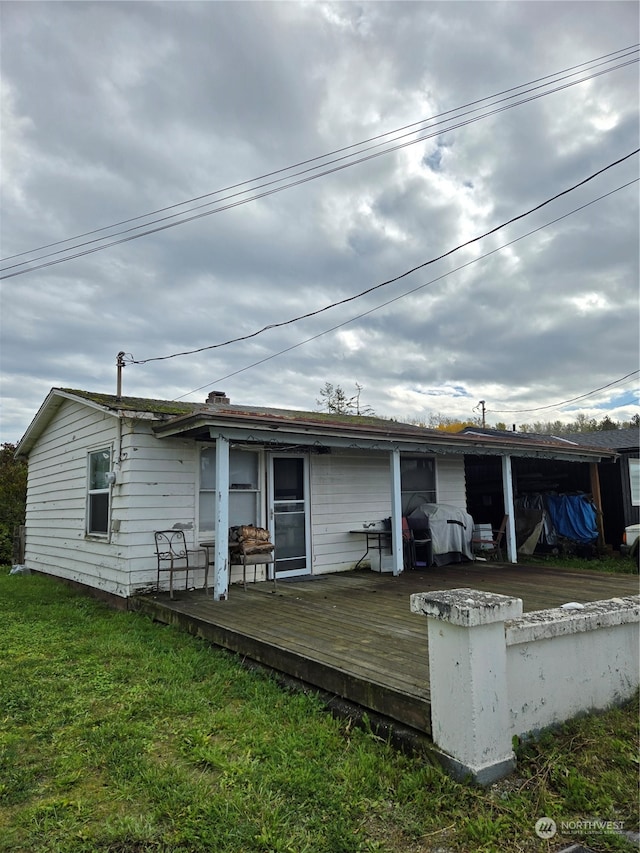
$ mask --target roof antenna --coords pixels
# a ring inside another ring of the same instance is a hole
[[[120,351],[117,355],[116,365],[117,367],[117,383],[116,400],[119,401],[122,399],[122,370],[125,365],[124,359],[125,353],[124,351]]]

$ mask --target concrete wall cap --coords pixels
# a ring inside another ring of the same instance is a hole
[[[566,610],[561,607],[531,612],[507,622],[505,626],[506,645],[513,645],[566,635],[601,629],[611,628],[619,625],[638,623],[640,619],[640,596],[629,596],[622,598],[615,598],[585,603],[581,610]]]
[[[520,617],[523,611],[522,599],[466,588],[458,589],[426,592],[411,595],[411,612],[419,614],[455,625],[465,627],[490,624]]]

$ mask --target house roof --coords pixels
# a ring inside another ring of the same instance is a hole
[[[604,430],[585,433],[572,433],[563,437],[580,445],[586,445],[610,449],[617,451],[640,451],[640,427],[631,427],[631,428]]]
[[[455,453],[477,455],[506,455],[565,459],[571,461],[586,461],[616,456],[611,449],[587,447],[553,437],[533,437],[529,434],[496,431],[449,433],[378,417],[313,412],[267,407],[231,404],[224,395],[211,395],[207,402],[199,403],[132,397],[125,397],[73,389],[53,388],[18,445],[16,454],[26,456],[59,408],[65,400],[72,400],[113,415],[150,421],[157,438],[180,437],[211,441],[221,434],[233,441],[251,442],[268,446],[299,445],[321,448],[331,446],[384,449],[401,449],[406,452]]]
[[[559,436],[535,433],[517,433],[523,438],[536,443],[543,442],[564,443],[583,447],[607,449],[613,451],[640,450],[640,427],[630,427],[632,428],[601,430],[570,433]],[[493,436],[506,436],[515,434],[509,431],[476,427],[465,427],[460,433]]]

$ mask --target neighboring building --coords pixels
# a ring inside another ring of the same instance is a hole
[[[214,598],[226,598],[229,584],[228,527],[237,524],[255,524],[269,528],[274,539],[276,577],[334,572],[352,569],[364,555],[364,525],[390,517],[394,544],[382,567],[398,575],[402,570],[402,516],[423,501],[467,509],[464,459],[487,458],[500,473],[503,487],[499,514],[513,516],[512,461],[571,464],[581,471],[613,453],[560,441],[534,440],[516,433],[499,436],[451,434],[379,418],[334,415],[231,404],[225,395],[214,391],[204,405],[133,398],[55,388],[50,392],[18,446],[16,454],[29,459],[25,563],[29,568],[64,578],[122,598],[153,588],[156,578],[154,530],[184,528],[190,545],[214,541]],[[510,520],[506,540],[509,559],[516,562],[515,529]]]
[[[638,427],[564,434],[560,436],[531,433],[516,433],[488,428],[466,427],[460,434],[499,438],[517,435],[537,446],[542,440],[579,449],[599,449],[609,455],[591,466],[568,464],[559,458],[542,462],[535,459],[527,460],[525,455],[513,462],[514,491],[517,497],[539,494],[570,494],[580,492],[591,494],[601,513],[603,541],[615,550],[619,549],[625,527],[640,520],[640,431]],[[486,508],[498,505],[491,518],[493,525],[497,526],[502,510],[502,489],[499,466],[494,458],[468,457],[465,464],[469,513],[476,517]]]
[[[620,546],[624,530],[628,525],[640,522],[640,427],[603,430],[585,433],[573,433],[563,437],[580,446],[589,446],[617,452],[618,456],[614,464],[598,464],[602,505],[605,541],[617,550]]]

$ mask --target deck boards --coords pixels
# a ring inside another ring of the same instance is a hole
[[[425,619],[409,611],[409,596],[416,592],[467,587],[521,597],[525,611],[552,608],[568,601],[584,602],[638,593],[638,577],[547,568],[480,563],[453,565],[416,572],[408,572],[396,578],[363,570],[304,579],[280,581],[275,592],[272,583],[249,584],[246,593],[240,586],[232,588],[228,601],[216,602],[202,591],[178,593],[172,602],[166,594],[138,596],[132,606],[160,621],[171,623],[224,647],[419,730],[430,732],[428,653]]]

